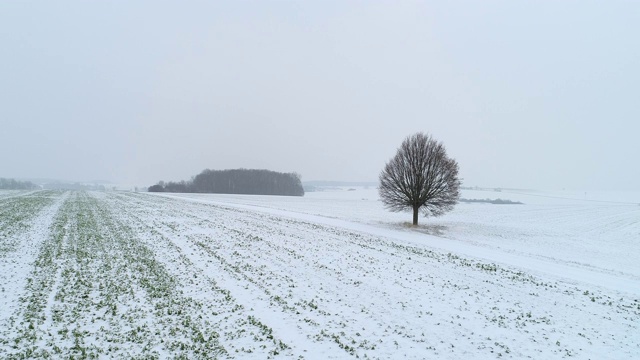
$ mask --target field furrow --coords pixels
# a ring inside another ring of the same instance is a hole
[[[19,192],[21,194],[0,200],[0,285],[1,289],[0,308],[0,342],[9,341],[6,335],[6,326],[9,322],[16,321],[10,317],[20,304],[29,276],[29,271],[39,252],[44,238],[48,235],[53,218],[65,197],[63,193],[43,192],[36,194],[29,192]]]
[[[623,316],[617,319],[627,324],[628,328],[620,328],[615,320],[603,321],[598,326],[582,327],[578,340],[563,346],[567,328],[578,328],[582,317],[597,314],[608,306],[624,314],[625,306],[635,306],[632,302],[533,277],[521,272],[419,247],[400,245],[392,240],[307,222],[233,208],[141,197],[136,200],[138,207],[127,207],[129,211],[187,254],[196,267],[226,286],[234,297],[244,299],[265,314],[261,320],[274,329],[275,334],[285,336],[288,328],[304,335],[305,341],[293,341],[293,351],[332,353],[331,347],[344,356],[388,357],[398,353],[431,353],[435,356],[473,352],[521,356],[537,349],[545,356],[562,356],[580,354],[596,340],[612,345],[637,325]],[[560,305],[568,301],[582,304],[569,307]],[[120,202],[132,204],[121,197]]]
[[[533,275],[525,267],[509,266],[404,240],[407,229],[357,231],[359,227],[283,211],[269,211],[244,205],[213,203],[122,192],[38,192],[0,200],[6,244],[13,244],[1,263],[5,270],[17,273],[15,284],[2,274],[9,306],[2,311],[0,358],[167,358],[238,359],[291,358],[295,359],[390,358],[543,358],[633,358],[640,355],[640,300],[609,289],[561,281],[562,277]],[[632,229],[632,213],[602,220]]]

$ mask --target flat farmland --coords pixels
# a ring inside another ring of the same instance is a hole
[[[640,206],[629,201],[607,202],[573,200],[554,195],[510,195],[513,199],[524,198],[525,205],[459,204],[455,211],[439,220],[420,219],[425,225],[415,229],[404,225],[405,214],[389,214],[382,209],[373,189],[319,194],[311,193],[303,198],[171,194],[162,196],[127,192],[0,192],[0,358],[209,358],[378,359],[401,358],[602,358],[631,359],[640,357],[640,280]]]

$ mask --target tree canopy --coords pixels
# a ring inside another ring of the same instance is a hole
[[[304,196],[304,192],[299,175],[295,173],[281,173],[267,170],[247,169],[217,170],[211,170],[207,169],[194,177],[190,181],[170,182],[166,183],[162,182],[152,186],[148,190],[151,192],[171,192],[204,193],[247,194],[272,195]]]
[[[4,178],[0,178],[0,189],[15,190],[29,190],[38,189],[38,186],[29,181],[20,181],[13,179]]]
[[[443,145],[427,134],[417,133],[404,140],[394,157],[386,164],[379,177],[379,193],[384,205],[391,211],[413,211],[413,224],[418,225],[418,213],[421,208],[425,216],[439,216],[453,209],[458,200],[460,183],[458,176],[458,163],[453,159],[449,158]]]

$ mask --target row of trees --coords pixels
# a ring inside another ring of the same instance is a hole
[[[0,178],[0,189],[15,190],[29,190],[38,189],[39,187],[31,182],[27,181],[18,181],[14,179]]]
[[[460,202],[471,203],[484,203],[501,205],[522,204],[524,203],[517,201],[513,201],[506,199],[488,199],[490,198],[482,199],[470,199],[460,198],[459,200]]]
[[[267,170],[245,169],[221,170],[207,170],[193,177],[190,181],[171,182],[165,183],[161,181],[157,184],[149,187],[148,191],[153,192],[205,193],[248,194],[273,195],[304,196],[304,191],[299,174],[293,173],[281,173]]]

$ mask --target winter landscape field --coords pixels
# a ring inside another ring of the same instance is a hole
[[[385,211],[374,188],[336,188],[299,197],[196,194],[153,194],[128,192],[0,191],[0,358],[178,358],[405,359],[519,358],[640,359],[640,194],[463,190],[463,199],[509,199],[522,205],[459,203],[454,211],[438,219],[421,219],[420,227],[409,227],[410,214]]]

